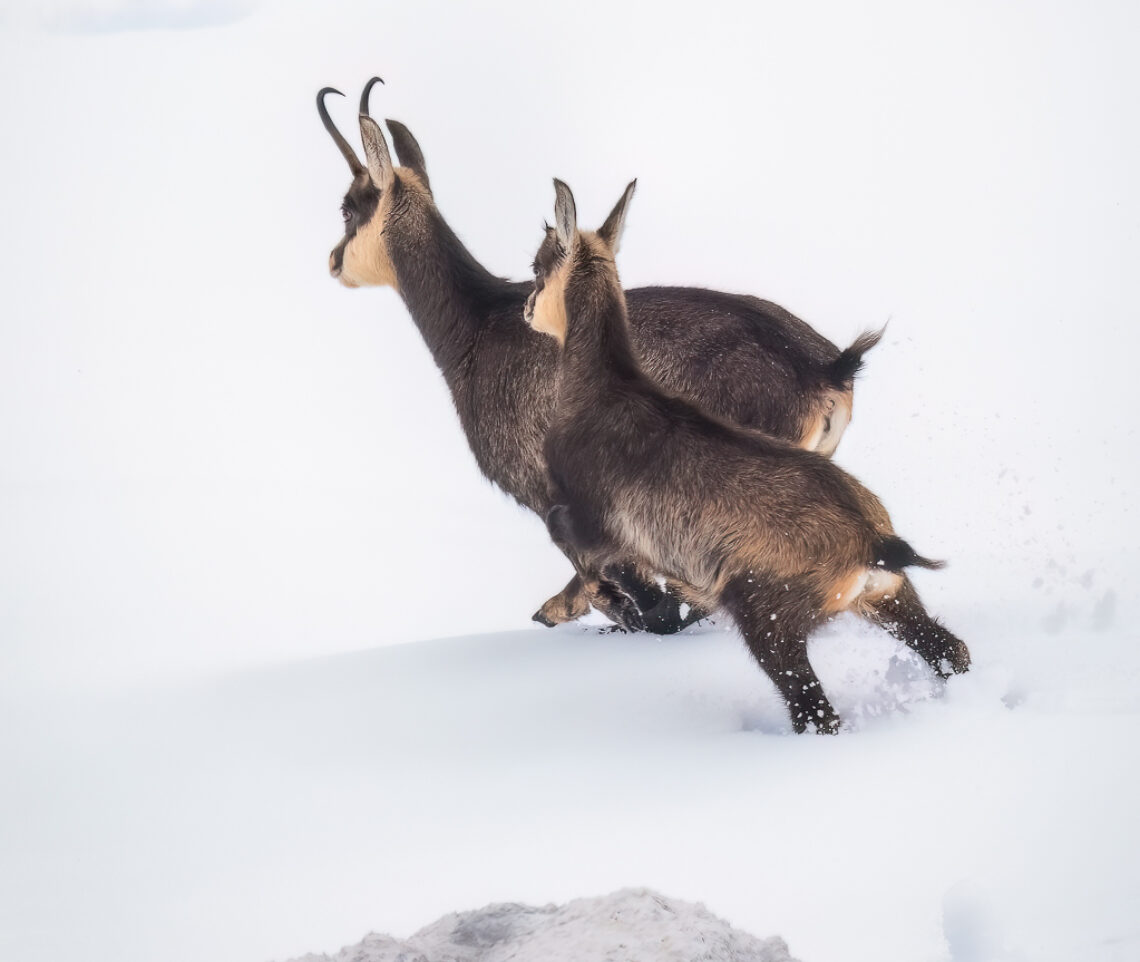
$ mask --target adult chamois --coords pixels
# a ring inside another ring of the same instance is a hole
[[[735,619],[754,657],[783,695],[796,731],[836,732],[840,722],[807,658],[807,635],[815,624],[834,613],[851,610],[883,626],[923,656],[941,675],[967,670],[970,658],[965,644],[928,615],[902,569],[909,565],[938,568],[895,534],[885,508],[873,494],[827,458],[777,438],[727,422],[659,386],[647,375],[635,352],[614,257],[634,187],[632,182],[598,232],[579,232],[572,193],[556,180],[555,228],[544,239],[535,261],[536,289],[524,315],[531,326],[561,344],[559,396],[544,448],[552,485],[547,522],[552,538],[589,571],[602,569],[616,559],[631,559],[678,582],[686,599],[707,610],[724,607]]]
[[[330,273],[345,286],[388,285],[399,292],[444,376],[475,458],[485,476],[543,518],[551,508],[542,445],[555,400],[555,344],[517,321],[533,285],[494,277],[467,251],[435,206],[422,150],[404,124],[387,120],[400,166],[394,165],[381,127],[368,115],[369,93],[379,78],[372,78],[361,93],[359,124],[366,158],[363,163],[330,118],[324,100],[333,88],[323,88],[316,97],[321,120],[349,165],[353,180],[342,202],[345,234],[330,254]],[[627,292],[633,347],[647,372],[671,390],[691,398],[713,413],[831,455],[851,417],[853,380],[865,352],[877,343],[880,334],[864,334],[843,352],[804,322],[774,304],[751,297],[695,288],[649,287]],[[671,633],[701,614],[695,609],[684,619],[675,593],[659,589],[652,578],[624,564],[614,564],[604,577],[576,563],[577,572],[565,588],[542,605],[534,619],[548,625],[576,619],[587,612],[591,603],[622,626]]]

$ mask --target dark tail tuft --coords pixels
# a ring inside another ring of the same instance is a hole
[[[846,390],[862,367],[864,354],[879,343],[885,333],[886,325],[877,331],[867,331],[862,334],[848,347],[844,349],[830,366],[829,376],[834,386]]]
[[[935,570],[944,567],[945,562],[928,559],[918,555],[906,541],[894,535],[880,538],[874,548],[874,564],[892,572],[899,573],[904,567],[915,566]]]

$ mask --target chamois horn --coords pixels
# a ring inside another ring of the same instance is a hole
[[[363,115],[369,115],[369,96],[372,88],[376,83],[385,84],[381,77],[373,76],[367,83],[362,93],[360,100],[359,113]]]
[[[329,114],[324,102],[325,96],[330,93],[345,96],[342,92],[330,87],[324,87],[318,92],[316,100],[318,111],[323,124],[347,161],[354,176],[364,173],[366,169],[356,155],[353,149],[344,137],[337,129]]]

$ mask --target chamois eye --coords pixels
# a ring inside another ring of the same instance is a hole
[[[340,209],[343,219],[346,223],[351,220],[352,216],[352,212],[343,204]]]

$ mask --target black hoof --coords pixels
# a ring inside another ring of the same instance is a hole
[[[947,659],[954,674],[961,674],[969,671],[971,664],[971,657],[967,646],[963,642],[959,642],[948,654]]]
[[[931,664],[940,678],[947,680],[954,675],[964,673],[970,670],[971,661],[968,649],[964,643],[959,642],[954,646],[947,646]]]
[[[818,735],[835,735],[839,733],[841,724],[839,717],[835,717],[827,720],[821,720],[814,724],[814,732]]]
[[[811,731],[818,735],[834,735],[840,733],[841,719],[828,704],[826,707],[802,710],[795,708],[791,708],[793,728],[796,734],[803,734]]]

